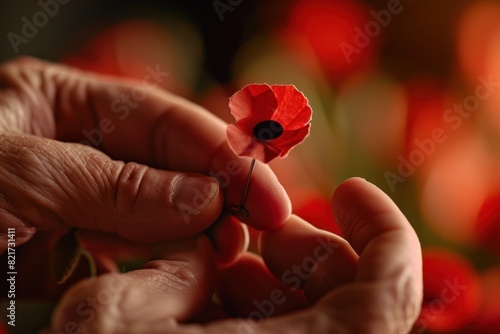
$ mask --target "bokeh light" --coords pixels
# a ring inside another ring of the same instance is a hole
[[[417,321],[415,328],[419,331],[426,329],[438,332],[447,332],[458,329],[471,322],[478,313],[482,298],[480,280],[478,275],[468,261],[454,253],[439,249],[426,249],[423,254],[424,290],[424,300],[423,309],[419,321]]]
[[[375,62],[378,38],[366,35],[364,41],[362,35],[370,19],[368,6],[362,2],[342,0],[335,1],[321,0],[300,0],[293,3],[288,23],[282,33],[284,38],[296,47],[296,52],[303,52],[303,48],[310,47],[325,71],[329,75],[335,80],[370,66]],[[360,46],[355,43],[356,37],[360,39]]]

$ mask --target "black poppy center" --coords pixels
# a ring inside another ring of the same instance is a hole
[[[253,132],[254,136],[258,139],[262,141],[267,141],[275,139],[281,136],[284,130],[281,124],[273,120],[265,120],[255,125]]]

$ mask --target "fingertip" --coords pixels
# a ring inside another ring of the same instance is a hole
[[[365,187],[371,185],[370,183],[363,178],[357,177],[352,177],[342,182],[335,190],[333,194],[331,202],[333,208],[338,207],[338,205],[346,196],[348,197],[359,190],[361,187]]]
[[[137,242],[149,243],[184,238],[199,233],[207,228],[216,221],[224,206],[223,194],[216,179],[205,175],[190,173],[179,173],[148,168],[144,175],[140,178],[141,182],[136,181],[137,185],[129,185],[135,181],[130,181],[131,177],[126,175],[119,182],[118,201],[122,216],[127,213],[125,219],[113,218],[112,222],[117,232],[122,237]]]
[[[410,267],[413,272],[413,280],[418,287],[418,279],[421,269],[421,246],[414,229],[403,213],[387,194],[374,185],[360,178],[354,178],[345,181],[337,188],[332,199],[332,206],[336,219],[346,238],[360,256],[359,267],[357,278],[362,280],[379,279],[384,268],[403,268]]]
[[[248,190],[248,196],[245,205],[245,210],[250,214],[246,217],[240,214],[238,217],[241,221],[260,230],[270,230],[278,228],[286,222],[290,216],[291,212],[291,203],[287,193],[269,166],[256,160],[254,169],[252,173]],[[238,207],[242,200],[249,175],[251,159],[237,157],[232,151],[225,141],[216,151],[210,165],[210,170],[208,174],[218,179],[220,186],[223,190],[225,197],[225,206],[228,210],[232,207]]]
[[[217,263],[219,267],[224,268],[234,264],[248,248],[249,244],[249,236],[248,227],[240,222],[236,217],[229,215],[224,215],[205,232],[212,242],[216,255]]]
[[[315,302],[328,291],[334,288],[352,280],[356,271],[358,257],[346,240],[334,234],[316,228],[299,217],[293,214],[286,225],[275,231],[265,231],[260,234],[259,243],[260,252],[266,264],[275,277],[285,277],[291,282],[289,273],[293,270],[296,287],[304,289],[305,294],[310,302]],[[290,244],[301,245],[290,249]]]
[[[279,182],[276,176],[269,166],[261,163],[259,163],[253,176],[252,182],[246,207],[249,213],[249,217],[237,217],[243,222],[250,225],[259,230],[276,230],[285,224],[289,219],[292,212],[292,206],[289,197],[284,188]]]
[[[373,217],[383,214],[395,214],[401,217],[402,221],[406,220],[399,209],[387,194],[371,183],[362,178],[354,177],[343,181],[337,188],[333,194],[331,204],[334,217],[342,232],[349,241],[355,245],[355,249],[360,252],[359,242],[359,232],[361,227],[369,223]],[[374,231],[381,226],[376,225],[369,228]],[[367,243],[365,239],[362,244]],[[378,225],[387,225],[382,223]]]

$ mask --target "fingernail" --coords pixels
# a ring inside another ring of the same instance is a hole
[[[186,176],[179,179],[175,184],[173,199],[174,204],[183,214],[194,215],[199,213],[211,204],[218,194],[219,190],[219,186],[217,180],[214,178],[206,176]]]

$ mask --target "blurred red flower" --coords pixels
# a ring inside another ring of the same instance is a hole
[[[7,334],[9,333],[6,327],[6,325],[4,325],[1,321],[0,323],[0,334]]]
[[[298,0],[292,5],[289,18],[282,34],[286,41],[292,45],[297,53],[304,54],[306,49],[310,48],[325,72],[334,80],[338,80],[370,68],[376,63],[380,41],[379,35],[384,28],[369,14],[370,8],[361,1],[347,0]],[[375,28],[376,32],[369,30]]]
[[[491,334],[498,333],[500,326],[500,267],[491,267],[481,274],[481,280],[483,295],[483,299],[480,310],[477,317],[467,328],[467,333],[474,333]]]
[[[500,193],[495,193],[497,194],[490,195],[484,202],[480,210],[475,228],[476,228],[476,237],[480,246],[487,248],[497,254],[500,254]]]
[[[103,30],[91,36],[89,40],[78,46],[78,52],[66,58],[65,63],[82,69],[100,73],[126,77],[140,79],[144,76],[144,67],[149,64],[153,56],[152,53],[158,51],[157,48],[153,51],[152,44],[166,43],[167,39],[166,32],[159,26],[151,22],[144,20],[136,20],[123,22]]]
[[[407,98],[407,125],[404,156],[405,160],[417,160],[411,155],[415,155],[420,151],[424,153],[426,161],[433,161],[433,151],[429,152],[425,151],[424,143],[434,139],[433,133],[438,129],[443,129],[443,131],[449,131],[449,127],[443,119],[443,114],[453,106],[453,99],[445,86],[439,83],[436,79],[429,77],[418,77],[412,79],[404,84],[403,88],[405,89]],[[435,143],[436,149],[440,143]]]
[[[424,298],[422,309],[419,319],[416,323],[414,328],[418,334],[428,330],[438,332],[453,331],[461,328],[472,320],[478,313],[481,301],[481,290],[479,277],[470,264],[463,258],[457,254],[446,250],[434,249],[426,249],[423,253],[423,264]]]
[[[340,236],[343,236],[340,228],[336,222],[332,213],[330,202],[326,198],[318,197],[312,197],[305,203],[294,210],[294,213],[318,228],[324,230],[331,232]]]
[[[280,85],[252,84],[246,86],[232,96],[229,103],[232,115],[236,118],[236,125],[229,125],[227,129],[228,144],[237,156],[248,156],[266,163],[279,156],[283,159],[292,148],[301,143],[309,135],[312,111],[305,96],[292,85]]]
[[[178,70],[184,67],[179,59],[181,46],[177,41],[174,33],[170,31],[165,27],[153,21],[137,19],[118,23],[89,35],[89,38],[76,48],[75,52],[64,59],[65,63],[85,70],[105,74],[141,80],[156,69],[161,69],[161,72],[168,72],[168,76],[162,76],[158,85],[172,92],[184,96],[189,96],[189,89],[185,86],[184,81],[180,79]]]

